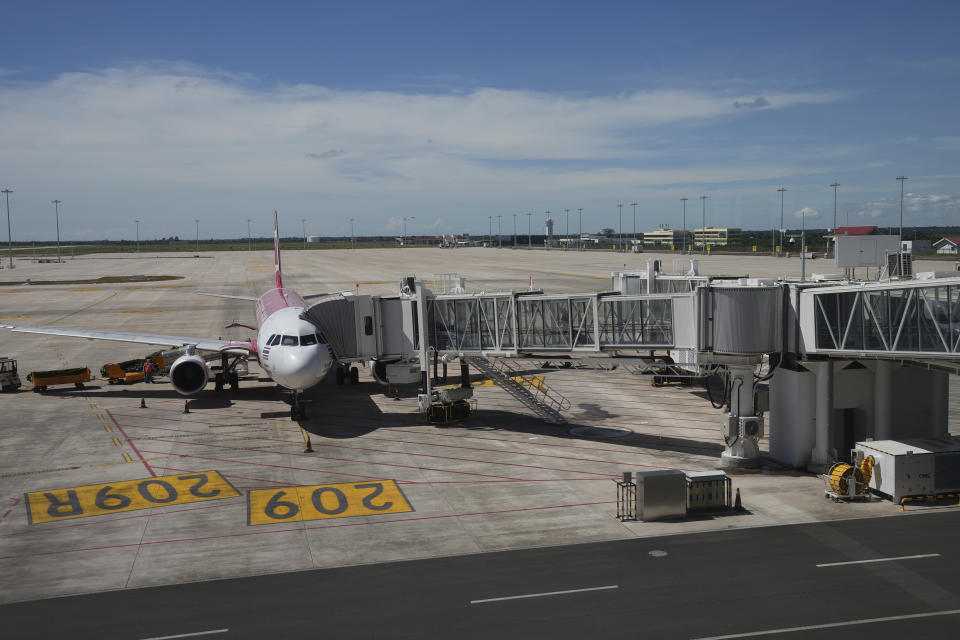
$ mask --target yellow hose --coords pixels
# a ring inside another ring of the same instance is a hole
[[[872,455],[864,458],[861,462],[859,470],[861,477],[858,481],[861,481],[864,487],[869,486],[872,476],[872,472],[875,461],[874,457]]]

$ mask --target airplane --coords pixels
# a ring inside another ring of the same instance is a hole
[[[242,341],[96,330],[25,326],[0,324],[0,328],[19,332],[159,345],[186,350],[172,365],[169,374],[171,384],[178,393],[188,396],[198,393],[205,388],[210,378],[210,368],[197,351],[217,351],[221,358],[221,367],[214,377],[216,390],[220,391],[227,383],[235,390],[239,385],[236,367],[240,361],[252,355],[274,382],[294,392],[291,404],[291,419],[297,421],[306,420],[306,412],[302,398],[303,391],[318,384],[334,364],[333,352],[316,326],[300,318],[309,299],[341,294],[337,292],[303,296],[283,285],[280,252],[277,211],[274,215],[275,286],[259,297],[197,292],[201,295],[255,301],[258,326],[232,323],[227,327],[243,326],[257,332],[256,340]]]

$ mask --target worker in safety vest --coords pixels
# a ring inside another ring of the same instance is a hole
[[[153,383],[154,366],[151,360],[147,359],[144,364],[144,368],[145,380],[146,383]]]

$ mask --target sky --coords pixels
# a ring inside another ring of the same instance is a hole
[[[904,225],[960,225],[960,47],[958,2],[620,2],[272,2],[62,2],[6,0],[0,46],[0,184],[9,194],[13,240],[43,240],[55,237],[54,199],[59,199],[62,239],[133,239],[139,219],[141,238],[179,236],[209,238],[245,237],[249,218],[255,236],[272,234],[272,210],[279,210],[282,235],[348,236],[352,217],[357,235],[400,234],[406,216],[408,234],[486,233],[500,221],[503,234],[542,229],[548,210],[560,233],[610,228],[637,231],[683,226],[684,196],[687,227],[707,225],[763,229],[779,228],[782,186],[785,229],[833,227],[836,181],[838,224],[899,225],[901,175],[909,177],[904,186]]]

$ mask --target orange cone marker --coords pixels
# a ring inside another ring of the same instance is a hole
[[[394,392],[395,393],[394,398],[395,401],[399,401],[400,399],[399,392],[399,388],[397,387],[395,387]]]
[[[190,413],[189,406],[189,401],[187,400],[185,400],[184,408],[183,413],[185,414]]]
[[[743,509],[740,492],[739,488],[736,489],[736,494],[734,508],[739,511]]]
[[[141,398],[140,404],[140,408],[147,408],[147,406],[144,398]]]
[[[306,441],[306,446],[304,452],[305,453],[313,453],[314,451],[312,448],[310,436],[311,435],[307,434]]]

